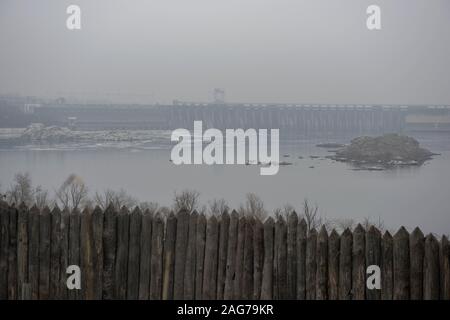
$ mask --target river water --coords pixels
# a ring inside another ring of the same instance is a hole
[[[5,143],[0,144],[0,181],[3,192],[7,187],[17,172],[29,172],[35,184],[39,184],[50,190],[56,189],[69,174],[74,173],[82,177],[92,193],[109,188],[117,190],[121,188],[142,201],[156,201],[162,205],[170,205],[175,191],[190,189],[199,190],[203,204],[214,198],[225,198],[234,209],[244,202],[246,193],[252,192],[260,196],[269,210],[289,204],[300,209],[305,198],[311,203],[318,205],[320,215],[328,219],[353,219],[360,221],[366,217],[374,221],[382,220],[388,229],[394,230],[403,225],[410,229],[420,226],[424,232],[450,234],[450,133],[414,135],[424,147],[441,154],[422,166],[379,171],[357,171],[350,165],[323,158],[330,154],[328,150],[316,147],[316,143],[331,142],[349,143],[350,137],[333,140],[293,139],[281,141],[280,150],[281,160],[294,163],[287,166],[281,166],[277,176],[260,176],[259,166],[231,165],[187,165],[177,166],[169,161],[171,147],[170,140],[166,144],[147,142],[77,143],[45,145],[13,145]]]

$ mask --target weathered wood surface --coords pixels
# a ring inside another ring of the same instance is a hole
[[[423,297],[423,285],[424,281],[423,277],[424,255],[424,236],[422,232],[418,227],[410,234],[410,289],[411,291],[410,296],[411,300],[421,300]]]
[[[140,258],[141,254],[140,249],[141,232],[142,222],[142,211],[137,206],[130,215],[129,230],[128,262],[128,268],[127,291],[127,299],[132,300],[137,300],[139,296],[140,266]]]
[[[340,236],[334,229],[330,234],[328,241],[328,300],[338,300],[339,296],[339,263],[340,241]]]
[[[306,256],[307,234],[307,226],[306,222],[303,218],[298,224],[296,237],[297,239],[296,247],[297,257],[297,289],[296,298],[299,300],[306,300]]]
[[[174,295],[174,279],[175,257],[175,244],[176,240],[177,220],[174,214],[170,213],[167,219],[166,224],[166,235],[164,241],[163,271],[162,288],[162,300],[168,300],[173,299]],[[157,259],[157,253],[154,252],[155,248],[154,247],[155,244],[152,239],[152,259]],[[153,281],[154,274],[152,270],[151,275],[151,281]],[[154,234],[156,229],[152,229],[152,237]]]
[[[423,276],[424,280],[423,297],[426,300],[435,300],[439,299],[440,293],[440,287],[439,264],[440,264],[439,257],[439,244],[435,237],[431,234],[426,237],[425,241],[424,260],[424,265]]]
[[[59,208],[55,207],[51,213],[51,235],[50,246],[51,246],[50,253],[50,298],[54,299],[58,299],[61,272],[61,248],[62,244],[61,223],[61,212]]]
[[[264,222],[264,257],[262,279],[261,290],[261,294],[260,298],[263,300],[269,300],[273,298],[273,282],[274,244],[274,220],[270,217]]]
[[[49,208],[45,207],[41,212],[41,215],[39,221],[39,299],[47,300],[50,296],[50,273],[51,251],[51,213]]]
[[[69,260],[70,244],[69,240],[70,236],[70,212],[66,207],[61,214],[61,249],[60,247],[61,252],[60,259],[61,263],[60,272],[60,280],[59,287],[58,298],[63,299],[68,299],[67,280],[67,275],[66,271],[69,264]]]
[[[287,226],[285,221],[283,217],[279,216],[276,222],[275,227],[274,260],[274,299],[281,300],[287,299],[287,290],[288,292],[287,283]]]
[[[286,298],[291,300],[296,298],[297,288],[297,262],[296,257],[297,233],[298,217],[294,210],[288,215],[287,228],[287,289],[287,294]]]
[[[406,300],[410,298],[410,268],[409,245],[409,235],[407,231],[404,227],[401,227],[399,231],[395,234],[393,244],[393,269],[394,281],[393,300]]]
[[[150,270],[151,252],[152,223],[153,218],[153,214],[147,210],[143,213],[142,220],[141,228],[140,247],[140,256],[139,289],[139,300],[148,300],[150,291],[150,278],[151,274]]]
[[[218,263],[217,286],[217,291],[216,295],[218,300],[222,300],[224,296],[225,282],[226,277],[227,255],[228,238],[229,234],[230,216],[226,211],[221,216],[219,224],[219,240]]]
[[[450,245],[447,236],[442,236],[440,247],[440,290],[440,300],[450,300]]]
[[[316,283],[316,300],[328,300],[328,234],[325,226],[322,226],[317,239],[317,250],[316,257],[317,262]]]
[[[342,234],[340,240],[340,246],[339,269],[339,300],[352,300],[352,247],[353,237],[351,231],[347,228]]]
[[[384,300],[393,300],[393,290],[394,286],[393,281],[394,281],[393,270],[393,238],[390,233],[386,231],[382,239],[382,248],[381,281],[382,279],[381,288],[381,298]]]
[[[0,200],[0,299],[5,301],[8,297],[8,260],[9,238],[9,213],[7,204]]]
[[[28,235],[29,213],[28,208],[23,202],[19,207],[18,211],[17,242],[18,240],[17,247],[17,272],[18,292],[17,297],[23,297],[22,288],[22,284],[28,283],[28,253],[29,249],[28,244]]]
[[[105,211],[104,215],[103,228],[103,254],[102,293],[103,299],[113,299],[115,290],[114,277],[114,272],[116,253],[117,233],[116,235],[117,217],[117,212],[111,204]]]
[[[306,300],[316,300],[316,274],[317,262],[316,257],[317,257],[316,253],[317,247],[317,232],[314,228],[308,232],[306,251]]]
[[[217,219],[214,215],[208,219],[207,223],[206,232],[206,241],[204,263],[203,286],[202,299],[207,300],[211,300],[216,299],[216,294],[217,290],[216,286],[217,272],[218,243],[218,238],[219,228]]]
[[[365,260],[365,231],[363,227],[359,224],[355,229],[353,233],[352,263],[352,298],[355,300],[365,300],[365,292],[366,286],[365,277],[366,273]]]
[[[18,211],[14,205],[13,205],[8,208],[9,222],[9,228],[8,261],[8,300],[15,300],[19,298],[18,293],[18,280],[17,276],[18,258],[17,260],[18,254]]]
[[[264,227],[262,223],[259,219],[256,219],[254,227],[253,246],[254,257],[253,282],[253,300],[259,300],[261,295],[262,275],[263,271],[264,255]]]
[[[366,233],[366,267],[373,265],[379,266],[381,271],[381,235],[380,231],[373,226],[372,225]],[[366,300],[381,300],[381,289],[368,289],[366,285]]]
[[[151,265],[150,293],[150,299],[155,300],[160,300],[162,297],[162,290],[163,268],[163,263],[164,237],[164,222],[161,216],[157,215],[153,220],[152,231],[152,238]]]
[[[233,211],[231,214],[230,219],[228,234],[227,257],[226,269],[225,276],[224,295],[224,299],[228,300],[234,298],[234,281],[236,269],[236,256],[237,244],[238,226],[239,220],[237,212]]]
[[[39,223],[40,217],[40,211],[35,205],[30,209],[29,232],[29,268],[28,266],[29,274],[29,283],[31,287],[31,299],[36,300],[39,298],[39,235],[40,227]]]
[[[122,207],[122,208],[117,216],[117,252],[116,257],[114,277],[115,281],[115,299],[126,299],[127,297],[128,256],[129,252],[128,248],[129,244],[129,233],[130,215],[129,211],[126,207]]]
[[[247,300],[252,299],[253,293],[253,254],[254,256],[253,247],[254,225],[254,218],[248,218],[245,228],[244,251],[243,287],[242,294],[243,294],[242,298]]]
[[[242,284],[243,280],[244,260],[244,251],[245,231],[246,219],[243,217],[241,217],[238,222],[237,237],[237,242],[235,254],[236,254],[235,270],[234,274],[233,285],[234,289],[233,290],[233,299],[242,299]]]
[[[203,297],[203,285],[204,263],[205,252],[206,240],[206,218],[203,214],[198,217],[197,221],[196,232],[196,254],[195,277],[196,275],[195,282],[195,299],[200,301]]]
[[[184,279],[186,262],[187,252],[188,235],[189,223],[189,215],[187,211],[183,210],[177,214],[177,230],[176,234],[175,255],[174,283],[174,299],[179,300],[184,298]]]
[[[196,227],[197,223],[198,213],[194,211],[189,217],[187,249],[186,259],[185,264],[184,287],[184,299],[189,300],[193,300],[195,296],[195,278],[196,246]]]

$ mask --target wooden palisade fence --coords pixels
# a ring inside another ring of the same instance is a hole
[[[438,240],[432,235],[424,236],[418,227],[410,235],[403,226],[393,237],[388,231],[383,234],[373,227],[366,231],[360,224],[354,231],[346,230],[340,235],[335,231],[328,233],[326,229],[308,231],[306,223],[293,212],[286,220],[269,218],[263,222],[251,217],[241,217],[235,212],[209,217],[183,211],[163,217],[136,209],[131,212],[126,208],[117,211],[110,207],[103,212],[100,208],[81,212],[77,210],[43,209],[10,206],[2,202],[0,208],[0,299],[300,299],[450,299],[450,249],[447,236]],[[381,269],[381,290],[368,290],[366,286],[366,269],[367,265],[379,265]],[[81,269],[81,290],[68,290],[66,284],[68,265],[78,265]]]

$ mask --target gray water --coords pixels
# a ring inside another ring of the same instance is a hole
[[[304,199],[319,206],[320,215],[329,219],[351,218],[359,221],[368,217],[375,221],[382,220],[388,229],[396,229],[403,224],[410,229],[419,225],[423,231],[448,234],[450,230],[450,134],[436,134],[416,136],[424,147],[441,154],[420,167],[402,168],[384,171],[355,171],[350,165],[322,158],[330,154],[326,149],[316,148],[316,144],[325,141],[312,139],[282,141],[280,148],[281,160],[292,162],[291,166],[281,166],[277,176],[260,176],[259,166],[232,165],[188,165],[176,166],[170,162],[170,144],[165,145],[139,142],[129,143],[41,145],[0,145],[0,181],[3,192],[17,172],[29,172],[35,184],[39,184],[50,190],[56,189],[69,174],[75,173],[83,178],[91,193],[109,188],[117,190],[121,188],[142,201],[156,201],[162,205],[170,205],[175,192],[188,188],[200,191],[202,203],[215,198],[225,198],[234,209],[244,202],[246,193],[253,192],[262,198],[267,209],[271,210],[289,203],[300,210]],[[348,142],[350,139],[342,139],[335,142]],[[312,160],[311,155],[322,157]]]

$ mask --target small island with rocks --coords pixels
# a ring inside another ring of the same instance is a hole
[[[334,155],[328,157],[337,161],[352,163],[360,169],[373,170],[383,170],[389,168],[401,166],[419,166],[436,154],[426,149],[419,146],[419,142],[414,138],[398,134],[386,134],[382,136],[374,137],[364,136],[353,139],[350,144],[336,151]]]

